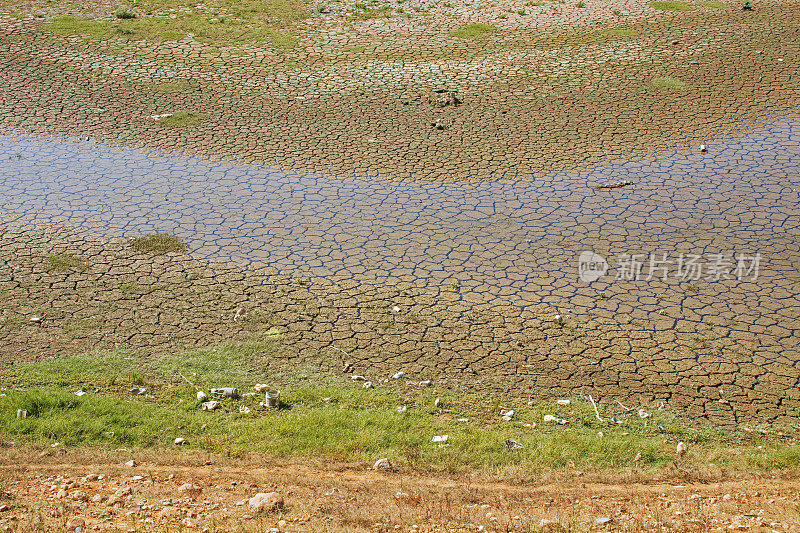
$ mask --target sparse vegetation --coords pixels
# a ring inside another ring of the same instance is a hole
[[[657,88],[662,89],[682,90],[687,88],[687,84],[680,80],[674,78],[666,77],[657,77],[652,80],[652,85]]]
[[[102,22],[71,16],[63,16],[55,19],[50,23],[44,26],[54,33],[64,35],[82,35],[94,38],[105,38],[112,35],[112,25],[106,22]]]
[[[61,253],[48,256],[46,261],[49,263],[48,270],[53,271],[59,271],[80,270],[86,267],[86,264],[84,260],[72,254],[66,253]]]
[[[658,1],[651,1],[649,4],[652,8],[664,11],[689,11],[694,9],[692,5],[687,2],[680,1],[674,0],[660,0]]]
[[[474,24],[468,24],[450,33],[452,36],[464,39],[474,39],[483,37],[497,30],[496,27],[488,24],[480,23],[476,23]]]
[[[157,84],[155,88],[156,92],[163,93],[179,93],[185,91],[188,87],[188,83],[184,81],[180,80],[181,81],[174,81],[164,82]]]
[[[158,119],[158,123],[166,127],[185,127],[195,125],[202,121],[204,117],[202,115],[189,111],[180,111],[165,117]]]
[[[126,10],[120,10],[115,13],[115,18],[123,20],[127,20],[136,18],[136,14]]]
[[[160,234],[155,234],[142,237],[132,238],[128,240],[128,245],[136,252],[152,254],[179,253],[185,253],[188,247],[176,237],[165,233]]]

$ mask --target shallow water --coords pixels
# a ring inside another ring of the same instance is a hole
[[[453,184],[424,185],[301,175],[263,167],[191,158],[166,157],[136,150],[103,147],[87,142],[27,138],[8,131],[0,139],[0,216],[14,224],[63,223],[109,237],[168,231],[184,240],[195,256],[236,261],[245,267],[268,265],[302,276],[343,277],[385,285],[425,285],[433,290],[459,292],[462,304],[492,303],[522,306],[548,303],[567,315],[591,314],[651,320],[653,329],[668,329],[684,323],[709,322],[770,337],[784,349],[796,348],[800,297],[800,120],[783,120],[727,143],[710,145],[707,153],[675,154],[654,160],[615,163],[585,171],[556,174],[532,181],[496,182],[469,186]],[[578,279],[578,254],[590,249],[604,256],[611,266],[606,275],[591,283]],[[701,279],[680,275],[677,264],[681,253],[700,255]],[[639,279],[628,279],[620,265],[622,254],[643,254]],[[737,256],[742,253],[747,267],[759,253],[758,275],[736,276]],[[667,281],[661,279],[662,269],[648,280],[650,254],[666,262]],[[709,269],[715,254],[723,254],[720,280]],[[596,191],[594,185],[629,181],[633,185]]]

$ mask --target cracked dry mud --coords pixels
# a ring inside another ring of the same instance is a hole
[[[795,2],[762,2],[754,12],[697,5],[692,12],[660,13],[643,3],[587,2],[589,6],[455,3],[429,6],[429,15],[360,21],[320,12],[301,22],[295,47],[217,46],[185,36],[171,43],[113,35],[105,39],[53,35],[47,23],[68,10],[60,5],[35,6],[43,16],[0,13],[0,109],[3,209],[0,283],[3,363],[119,345],[145,350],[253,339],[276,326],[286,335],[287,357],[319,360],[338,370],[343,349],[360,371],[382,375],[398,369],[451,384],[520,395],[574,395],[656,402],[720,423],[754,421],[793,422],[800,413],[797,360],[798,280],[797,70],[800,6]],[[592,248],[610,259],[625,254],[714,254],[763,256],[758,279],[612,279],[589,284],[577,280],[577,255]],[[135,256],[115,237],[168,230],[188,242],[192,256]],[[202,156],[188,160],[70,141],[41,140],[36,134],[90,137],[101,142]],[[449,34],[466,22],[484,21],[499,29],[479,39],[460,39]],[[150,117],[182,110],[195,112],[198,122],[170,128]],[[90,2],[78,10],[107,21],[115,6]],[[73,254],[82,264],[66,270],[52,269],[52,254]],[[462,104],[438,107],[436,90],[456,90]],[[274,165],[268,168],[230,164],[220,158]],[[679,80],[685,87],[655,84],[655,78]],[[626,181],[633,186],[607,190],[594,187]],[[708,154],[687,151],[703,142],[711,146]],[[529,9],[530,15],[515,15],[506,8]],[[233,321],[240,308],[251,318]],[[47,227],[64,222],[75,231]]]

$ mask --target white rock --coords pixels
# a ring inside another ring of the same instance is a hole
[[[645,419],[649,417],[651,415],[644,409],[639,409],[638,414],[638,415],[640,418]]]
[[[431,386],[432,382],[429,380],[424,380],[419,382],[419,387],[427,387]]]
[[[441,435],[439,436],[435,436],[432,438],[432,442],[437,443],[442,443],[446,442],[449,438],[449,435]]]
[[[128,461],[124,464],[126,465],[124,466],[131,467],[131,468],[137,466],[137,462],[133,459]]]
[[[284,502],[283,497],[276,492],[271,492],[269,493],[259,493],[249,499],[248,504],[251,511],[256,512],[267,512],[283,508]]]
[[[563,400],[557,400],[557,404],[562,406],[566,406],[570,405],[570,400],[566,399],[561,399]]]
[[[402,379],[405,377],[405,373],[401,371],[398,372],[392,375],[392,378],[395,379]]]
[[[187,494],[192,496],[200,494],[202,492],[202,488],[196,484],[190,483],[185,483],[178,487],[178,492]]]
[[[198,391],[196,395],[197,400],[202,402],[206,400],[207,398],[207,396],[205,392],[203,391]]]
[[[363,387],[363,388],[368,389],[373,388],[373,386],[372,382],[366,381],[368,382],[364,382]]]
[[[188,442],[185,438],[179,437],[174,440],[174,445],[179,445],[177,446],[189,444],[188,443]]]
[[[265,384],[256,384],[254,387],[254,389],[258,392],[262,392],[270,388],[269,385]]]
[[[245,405],[243,405],[239,407],[239,413],[244,414],[249,414],[251,411],[249,407]]]

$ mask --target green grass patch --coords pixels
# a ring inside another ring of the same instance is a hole
[[[165,233],[132,238],[128,239],[128,245],[135,251],[141,253],[153,254],[178,253],[185,253],[188,247],[176,237]]]
[[[661,89],[682,90],[687,89],[687,84],[680,80],[674,78],[666,77],[657,77],[652,80],[652,85],[657,88]]]
[[[473,24],[468,24],[450,33],[452,36],[464,39],[474,39],[483,37],[497,30],[496,27],[488,24],[480,23],[475,23]]]
[[[110,23],[96,21],[72,16],[63,16],[55,19],[44,27],[57,34],[66,35],[84,35],[93,38],[105,38],[110,37],[113,33],[113,27]]]
[[[158,124],[159,124],[165,127],[176,128],[192,126],[200,123],[204,117],[197,113],[189,111],[180,111],[168,116],[158,119]]]
[[[614,29],[604,31],[604,34],[609,36],[616,37],[624,37],[635,36],[640,35],[638,31],[634,29],[622,28]]]
[[[721,9],[726,7],[726,4],[720,1],[714,0],[708,0],[704,1],[695,1],[695,5],[702,7],[714,8]]]
[[[344,461],[369,462],[384,456],[403,468],[454,472],[483,471],[524,477],[542,472],[574,469],[604,471],[661,468],[683,476],[708,473],[712,463],[717,472],[796,469],[800,464],[800,448],[796,443],[799,431],[791,427],[751,431],[723,431],[710,425],[702,426],[667,410],[650,409],[647,419],[613,405],[600,405],[601,422],[588,402],[575,399],[567,406],[544,400],[532,402],[509,399],[505,402],[472,394],[409,388],[397,381],[368,390],[344,376],[325,374],[311,366],[277,364],[285,350],[280,335],[265,335],[261,342],[165,353],[148,357],[122,352],[94,352],[62,359],[15,364],[0,374],[0,436],[41,444],[166,447],[178,436],[188,439],[190,447],[213,452],[226,449],[235,454],[254,452],[282,458],[333,458]],[[282,409],[269,411],[259,407],[263,394],[221,400],[221,408],[211,413],[201,411],[195,388],[238,387],[242,393],[251,392],[254,383],[267,383],[281,391]],[[681,440],[689,446],[688,456],[675,463],[675,444]],[[499,418],[502,406],[516,410],[510,423]],[[508,438],[524,444],[523,450],[510,451],[503,445]],[[569,421],[565,426],[542,421],[547,413]],[[432,442],[433,435],[450,435],[445,448]],[[131,396],[129,388],[146,387],[146,396]],[[17,409],[28,410],[28,418],[16,418]],[[242,404],[252,409],[248,415],[238,412]],[[80,388],[89,393],[79,397],[73,393]]]
[[[60,271],[81,270],[86,267],[86,262],[81,258],[73,254],[65,253],[55,254],[47,256],[48,270],[51,271]]]
[[[695,9],[692,5],[687,2],[680,1],[674,0],[660,0],[658,1],[651,1],[649,4],[652,8],[664,11],[689,11]]]
[[[189,88],[188,82],[181,80],[178,81],[174,81],[164,82],[160,83],[155,86],[155,91],[159,93],[163,93],[170,94],[179,93],[183,92]]]

